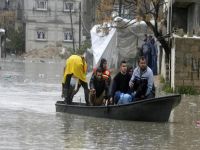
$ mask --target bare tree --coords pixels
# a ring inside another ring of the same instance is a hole
[[[153,31],[154,35],[159,41],[164,49],[168,58],[169,58],[170,50],[170,48],[168,42],[165,38],[165,36],[163,36],[161,28],[162,23],[166,21],[166,16],[164,12],[163,14],[163,8],[167,8],[165,3],[164,0],[142,0],[140,1],[138,0],[138,9],[137,13],[139,17],[141,17],[142,20],[144,20],[148,27]],[[160,24],[160,27],[157,25]]]
[[[106,21],[110,21],[112,22],[114,18],[113,19],[112,12],[114,11],[114,7],[115,7],[117,3],[119,7],[120,6],[118,10],[119,10],[118,16],[121,15],[122,7],[127,10],[129,11],[127,12],[134,14],[133,18],[131,19],[136,19],[139,21],[144,21],[148,27],[150,29],[161,44],[165,51],[167,58],[169,58],[170,50],[169,41],[165,38],[169,36],[167,35],[163,35],[162,30],[162,26],[166,26],[166,20],[167,14],[166,16],[167,10],[167,3],[163,0],[101,0],[98,7],[97,8],[97,17],[98,23],[102,23]],[[131,24],[129,23],[125,24],[119,28],[125,28]]]

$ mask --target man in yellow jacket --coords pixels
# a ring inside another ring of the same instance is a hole
[[[72,76],[75,78],[77,78],[79,81],[79,85],[80,85],[84,88],[85,100],[87,105],[89,105],[89,93],[88,84],[86,80],[87,66],[87,64],[84,57],[83,56],[75,55],[71,55],[66,61],[65,70],[64,68],[63,82],[63,86],[64,92],[63,94],[65,98],[65,102],[68,104],[70,104],[72,101],[73,96],[71,97],[70,83]]]

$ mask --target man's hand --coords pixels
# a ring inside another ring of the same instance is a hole
[[[104,98],[103,101],[103,105],[107,105],[108,101],[109,100]]]
[[[90,92],[94,94],[96,93],[96,91],[93,87],[91,90],[90,88]]]
[[[109,100],[110,105],[111,104],[115,104],[113,103],[113,99],[112,96]]]
[[[129,83],[130,88],[133,88],[134,84],[131,80]]]

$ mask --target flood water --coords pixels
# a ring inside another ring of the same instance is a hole
[[[171,114],[169,122],[165,123],[140,122],[103,119],[60,113],[55,113],[55,103],[57,100],[61,100],[61,81],[64,62],[55,62],[51,61],[43,62],[38,61],[2,60],[0,63],[0,147],[1,150],[59,150],[71,149],[75,150],[79,149],[83,149],[87,150],[92,149],[113,149],[118,150],[122,149],[147,150],[180,150],[199,149],[200,145],[200,127],[196,126],[196,121],[200,119],[200,96],[182,96],[181,104]]]

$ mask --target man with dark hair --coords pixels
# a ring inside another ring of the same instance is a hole
[[[102,58],[100,62],[99,68],[103,69],[102,70],[102,75],[103,79],[107,82],[105,83],[109,85],[107,86],[110,86],[111,80],[111,74],[107,67],[107,60],[104,58]],[[93,72],[94,74],[96,70],[96,67]]]
[[[136,99],[140,99],[151,98],[155,97],[155,89],[154,84],[153,73],[151,69],[147,66],[145,56],[144,58],[143,56],[139,58],[138,63],[138,67],[134,69],[134,70],[133,74],[129,83],[130,88],[134,90],[134,94]]]
[[[120,72],[117,74],[115,76],[112,83],[111,88],[111,100],[116,103],[118,103],[119,98],[120,100],[120,95],[121,93],[126,94],[130,94],[130,88],[129,86],[130,76],[127,72],[127,65],[126,61],[121,61],[120,66]],[[122,101],[124,100],[123,98]]]
[[[102,105],[104,100],[105,102],[108,98],[109,87],[108,86],[106,83],[106,82],[103,78],[102,73],[102,69],[99,67],[98,67],[95,72],[92,76],[90,80],[90,84],[89,82],[90,88],[90,103],[95,106]]]

